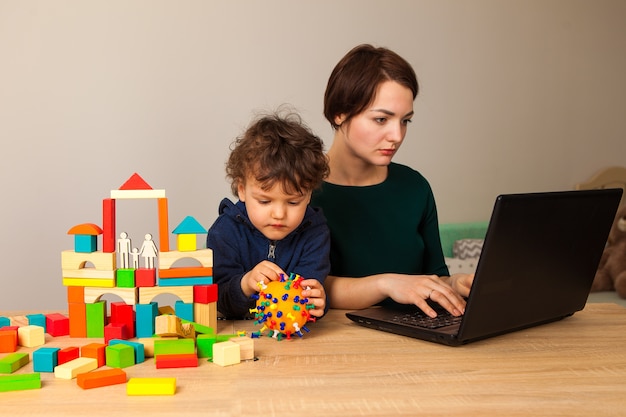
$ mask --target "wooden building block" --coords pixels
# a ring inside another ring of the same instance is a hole
[[[183,252],[197,251],[197,234],[177,234],[177,250]]]
[[[8,355],[0,359],[0,373],[12,373],[21,368],[30,362],[29,354],[22,352],[16,352]]]
[[[159,269],[159,276],[161,279],[166,278],[174,278],[197,277],[207,277],[213,275],[213,267],[172,267],[168,269]]]
[[[77,375],[77,385],[84,389],[89,389],[112,385],[126,383],[127,379],[127,375],[124,370],[117,368],[111,368],[113,369],[97,370],[91,372],[83,373]]]
[[[155,357],[161,354],[184,354],[195,353],[195,343],[194,339],[157,339],[154,343],[154,355]]]
[[[124,344],[115,344],[107,346],[105,350],[106,358],[106,365],[113,368],[123,368],[135,365],[135,350],[131,346]]]
[[[159,269],[169,269],[178,261],[182,259],[193,259],[198,261],[202,267],[213,267],[213,253],[212,249],[208,248],[206,249],[202,249],[190,252],[184,251],[177,251],[161,252],[159,255]]]
[[[211,358],[213,353],[213,345],[218,342],[215,334],[199,334],[196,339],[197,347],[197,356],[204,358]]]
[[[69,318],[59,313],[46,314],[46,327],[47,333],[54,337],[63,336],[69,335]]]
[[[165,189],[151,189],[149,190],[110,190],[110,198],[113,199],[161,199],[166,197]]]
[[[128,330],[126,325],[122,323],[110,323],[104,326],[104,341],[108,344],[110,340],[115,339],[120,339],[125,340],[130,338]]]
[[[176,316],[188,321],[194,321],[194,317],[193,312],[194,312],[193,303],[187,303],[177,300],[175,303],[175,310]]]
[[[41,346],[45,344],[45,335],[43,327],[31,325],[27,325],[18,328],[18,345],[26,347],[34,347]]]
[[[127,304],[132,305],[136,304],[139,298],[138,289],[134,288],[122,288],[90,287],[84,289],[84,302],[88,304],[92,303],[99,302],[101,297],[106,294],[111,294],[117,296],[123,300]]]
[[[80,352],[79,348],[74,346],[70,346],[59,350],[57,353],[58,365],[64,364],[73,360],[80,357]]]
[[[178,286],[174,287],[138,287],[139,295],[139,304],[146,304],[150,303],[153,299],[159,295],[164,294],[171,294],[175,295],[183,301],[189,303],[193,303],[193,286]]]
[[[142,343],[125,340],[117,339],[113,339],[109,341],[109,347],[118,344],[122,344],[127,345],[133,348],[134,352],[135,363],[137,364],[145,362],[145,351],[144,346]]]
[[[0,330],[0,353],[5,353],[14,352],[17,350],[18,340],[18,333],[17,329],[10,329],[5,327],[5,328]]]
[[[132,305],[124,302],[112,302],[110,305],[111,315],[110,319],[110,323],[117,324],[125,324],[128,334],[127,338],[131,338],[135,337],[135,312]]]
[[[4,316],[0,316],[0,329],[4,328],[2,327],[10,326],[10,320],[9,318]]]
[[[159,198],[158,201],[158,212],[159,234],[159,252],[169,252],[169,233],[168,220],[169,216],[168,211],[168,202],[167,198]]]
[[[106,365],[106,353],[105,355],[106,344],[100,343],[91,343],[81,347],[80,352],[81,357],[86,357],[93,358],[97,360],[98,367],[102,367],[102,366]]]
[[[176,391],[176,378],[129,378],[127,385],[127,395],[131,396],[154,395],[174,395]]]
[[[135,270],[135,283],[137,287],[154,287],[156,284],[156,269],[150,268],[140,268]]]
[[[158,285],[164,287],[188,286],[207,285],[213,284],[213,277],[185,277],[183,278],[167,278],[158,280]]]
[[[135,269],[123,268],[119,268],[116,272],[116,286],[126,288],[135,288]]]
[[[174,368],[193,367],[198,367],[198,356],[194,353],[187,354],[163,354],[155,356],[156,369]]]
[[[61,349],[57,347],[41,347],[33,352],[33,370],[36,372],[46,372],[50,373],[54,372],[54,368],[58,365],[58,351]]]
[[[97,235],[88,235],[76,234],[74,237],[74,251],[80,253],[89,253],[97,251]]]
[[[92,267],[87,267],[80,269],[62,269],[62,278],[87,279],[91,279],[100,280],[98,279],[110,280],[115,279],[116,275],[116,271],[112,270],[98,270]]]
[[[46,331],[46,315],[42,314],[29,314],[31,315],[26,315],[28,322],[29,325],[34,325],[38,326],[43,327],[45,333]]]
[[[217,329],[217,318],[218,314],[217,307],[217,302],[212,302],[208,304],[194,303],[194,321],[202,325],[213,328],[213,329]]]
[[[83,373],[91,371],[97,369],[97,360],[93,358],[79,357],[63,364],[58,365],[54,370],[54,374],[56,378],[62,379],[66,379],[70,380],[77,377],[77,375]]]
[[[75,270],[84,269],[88,262],[97,270],[106,270],[110,271],[116,269],[116,252],[109,253],[98,251],[90,253],[78,253],[72,250],[64,250],[62,253],[62,270]]]
[[[84,287],[76,286],[70,286],[68,287],[67,288],[67,299],[68,303],[84,303]],[[114,276],[110,277],[113,278]]]
[[[136,338],[148,338],[155,334],[155,328],[154,323],[158,313],[158,305],[155,301],[148,304],[135,304],[136,314]]]
[[[146,337],[144,338],[140,338],[136,341],[144,346],[144,354],[146,358],[154,357],[154,342],[157,340],[161,340],[161,339],[153,337]]]
[[[236,364],[240,363],[241,359],[240,354],[240,345],[236,343],[229,340],[230,341],[219,342],[213,344],[212,361],[216,364],[222,366],[227,366]]]
[[[115,279],[106,279],[84,278],[63,278],[62,284],[67,287],[73,286],[84,287],[106,287],[110,288],[115,287]]]
[[[116,208],[115,199],[105,198],[102,203],[103,223],[102,221],[103,229],[103,252],[108,253],[115,253],[116,249]]]
[[[87,338],[100,338],[104,337],[104,331],[106,311],[106,305],[104,301],[98,301],[100,302],[90,303],[86,304]]]
[[[247,336],[237,336],[239,337],[234,337],[229,340],[240,345],[240,360],[254,360],[254,340]]]
[[[71,302],[68,305],[69,327],[69,333],[70,337],[75,338],[83,338],[87,337],[87,329],[86,308],[86,304],[82,302],[79,303]],[[80,288],[78,287],[67,287],[70,288]]]
[[[212,284],[208,285],[200,285],[194,287],[194,303],[208,304],[210,303],[217,302],[218,296],[218,288],[217,284]]]
[[[20,390],[37,389],[41,389],[41,384],[40,373],[29,373],[25,374],[7,375],[0,376],[0,392],[16,391]]]

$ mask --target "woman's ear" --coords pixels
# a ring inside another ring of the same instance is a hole
[[[345,121],[347,117],[345,114],[340,114],[334,117],[334,121],[336,126],[341,126]]]

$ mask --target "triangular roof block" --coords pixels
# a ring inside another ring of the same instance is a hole
[[[119,190],[152,190],[152,187],[140,176],[136,173],[135,173],[121,186],[120,186]]]
[[[95,224],[91,223],[83,223],[85,224],[80,224],[73,227],[66,233],[72,235],[99,235],[103,233],[103,231],[100,227]]]
[[[172,232],[174,234],[203,234],[208,232],[195,218],[191,216],[187,216]]]

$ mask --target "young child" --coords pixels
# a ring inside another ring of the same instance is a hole
[[[237,138],[226,166],[227,177],[231,180],[232,193],[240,199],[236,204],[225,198],[219,205],[219,216],[207,233],[207,247],[214,251],[213,277],[218,286],[218,311],[228,318],[251,317],[249,311],[257,303],[251,298],[265,283],[280,279],[280,274],[296,273],[306,279],[300,285],[306,290],[302,293],[315,307],[308,312],[313,316],[321,318],[326,308],[326,296],[323,283],[329,271],[330,234],[323,213],[309,206],[312,193],[329,173],[327,158],[323,151],[323,142],[306,127],[296,113],[283,115],[277,114],[262,116],[252,123],[241,137]]]

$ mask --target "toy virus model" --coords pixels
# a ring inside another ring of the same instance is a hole
[[[252,296],[257,300],[256,309],[251,311],[255,313],[255,324],[263,325],[260,331],[270,330],[268,335],[279,340],[285,337],[289,340],[293,334],[303,337],[302,330],[309,331],[304,325],[307,321],[315,321],[307,311],[315,306],[301,296],[302,289],[300,284],[303,279],[300,275],[291,273],[289,277],[281,276],[280,280],[267,283],[259,283],[260,291],[258,295]]]

